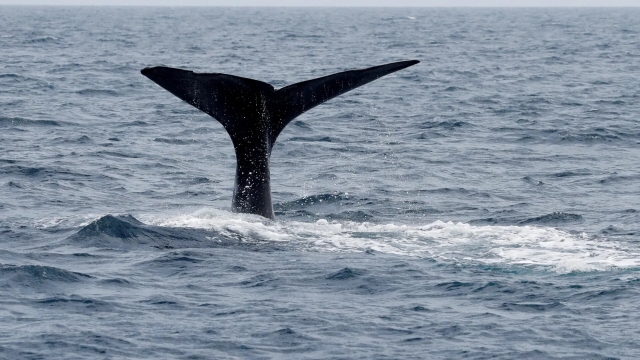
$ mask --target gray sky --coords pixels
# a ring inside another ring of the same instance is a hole
[[[546,7],[567,6],[571,7],[616,6],[640,7],[640,0],[0,0],[0,5],[116,5],[121,6],[126,5],[149,6],[457,6],[472,6],[523,7],[538,6]]]

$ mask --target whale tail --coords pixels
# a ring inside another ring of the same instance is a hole
[[[231,75],[215,73],[195,73],[191,71],[167,67],[155,67],[142,69],[141,73],[182,100],[208,114],[220,122],[231,137],[238,160],[233,205],[234,211],[258,214],[270,218],[274,217],[271,203],[270,188],[269,159],[272,147],[281,131],[296,117],[322,103],[386,75],[419,63],[417,60],[392,63],[360,70],[346,71],[298,83],[276,90],[269,84],[255,80]]]

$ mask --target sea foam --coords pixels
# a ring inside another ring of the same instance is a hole
[[[227,236],[235,235],[248,242],[255,240],[281,242],[287,242],[302,251],[337,252],[351,252],[370,251],[403,256],[423,257],[453,264],[540,267],[560,273],[578,271],[601,271],[640,267],[640,250],[603,237],[588,235],[584,233],[572,233],[551,227],[525,226],[477,226],[459,222],[437,221],[427,224],[378,224],[366,222],[338,221],[321,219],[313,223],[294,221],[271,221],[257,216],[233,213],[207,208],[193,213],[162,217],[150,215],[140,217],[147,223],[159,226],[185,228],[197,228],[220,233]]]

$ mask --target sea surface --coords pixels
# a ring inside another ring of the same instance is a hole
[[[638,359],[640,348],[640,9],[428,9],[4,7],[0,7],[0,359]],[[276,221],[230,212],[235,162],[231,140],[217,121],[187,105],[140,74],[143,67],[163,65],[203,72],[221,72],[270,82],[275,88],[341,71],[411,59],[422,63],[385,77],[314,108],[291,123],[278,138],[270,163]]]

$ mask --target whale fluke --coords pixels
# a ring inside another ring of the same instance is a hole
[[[269,160],[272,148],[278,136],[288,123],[301,114],[330,99],[391,73],[420,63],[416,60],[391,63],[360,70],[346,71],[298,83],[276,90],[267,83],[251,79],[231,75],[215,73],[195,73],[191,71],[167,67],[154,67],[142,69],[141,73],[179,98],[213,117],[221,123],[231,138],[236,153],[237,165],[232,207],[235,212],[256,214],[272,219],[274,215],[271,201]]]

